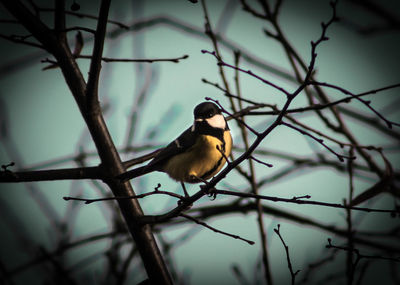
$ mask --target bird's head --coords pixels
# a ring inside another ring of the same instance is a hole
[[[195,107],[194,112],[194,126],[199,125],[204,125],[205,123],[209,125],[210,127],[218,129],[223,129],[223,130],[227,128],[227,124],[225,119],[223,115],[222,114],[221,109],[215,104],[211,102],[203,102]]]

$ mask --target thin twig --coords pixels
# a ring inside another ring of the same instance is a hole
[[[179,216],[183,217],[194,222],[207,228],[217,233],[221,234],[237,239],[244,241],[249,244],[252,245],[254,245],[254,241],[248,240],[237,235],[231,234],[217,229],[197,219],[183,213],[182,212]]]
[[[340,237],[346,238],[347,234],[347,230],[332,225],[327,222],[325,223],[306,216],[300,211],[297,212],[286,210],[279,206],[274,207],[262,203],[262,209],[263,213],[271,217],[283,220],[284,221],[297,224],[303,227],[308,226],[320,231],[325,231]],[[229,216],[233,214],[238,214],[247,215],[252,212],[256,213],[257,209],[256,203],[247,199],[245,203],[242,199],[235,199],[232,203],[204,206],[190,209],[190,214],[201,220],[212,219],[224,216]],[[354,237],[354,242],[360,245],[368,247],[373,249],[395,253],[400,253],[400,247],[397,246],[398,243],[388,243],[386,238],[380,242],[367,238],[358,237]],[[177,225],[183,222],[179,220],[174,220],[165,225]],[[243,201],[242,204],[238,202]]]
[[[254,73],[253,71],[249,70],[245,70],[239,67],[235,67],[235,66],[223,61],[217,56],[215,52],[211,52],[206,50],[202,50],[201,52],[207,54],[213,55],[218,61],[218,65],[222,66],[226,66],[232,68],[232,69],[236,69],[253,77],[274,88],[283,93],[287,96],[291,94],[290,93],[282,87],[277,85],[277,84],[270,82],[272,81],[267,80],[260,76]]]
[[[299,270],[298,269],[295,273],[293,270],[293,269],[289,254],[289,248],[286,244],[283,238],[280,233],[280,224],[278,224],[276,229],[274,229],[274,232],[277,234],[281,241],[284,247],[286,254],[288,266],[291,276],[291,284],[294,285],[295,283],[295,279],[296,275],[301,271]]]
[[[256,158],[252,155],[248,157],[250,158],[248,159],[251,159],[257,162],[270,168],[274,166],[273,165],[262,161]]]
[[[327,239],[328,243],[326,246],[327,249],[333,248],[342,250],[347,251],[351,251],[355,253],[356,255],[356,259],[353,266],[354,266],[354,270],[359,261],[363,258],[371,259],[390,260],[388,261],[400,262],[400,257],[389,257],[377,255],[369,255],[361,254],[359,250],[355,248],[351,248],[333,245],[332,242],[333,241],[329,238]]]
[[[315,85],[322,86],[330,88],[335,89],[347,95],[349,95],[353,98],[361,102],[362,103],[373,112],[381,119],[385,122],[388,128],[392,128],[393,125],[398,126],[400,126],[400,123],[394,122],[387,119],[379,112],[372,107],[369,100],[365,100],[356,95],[342,87],[328,83],[324,82],[311,81],[307,82],[311,85]],[[393,84],[395,85],[391,85],[386,88],[382,88],[381,90],[369,92],[370,94],[375,93],[384,90],[392,88],[396,88],[400,86],[400,84]]]
[[[54,251],[49,254],[55,256],[59,255],[70,249],[95,242],[96,241],[104,239],[113,239],[116,235],[121,235],[124,233],[115,231],[111,232],[102,234],[97,234],[90,236],[82,238],[64,245],[58,248]],[[16,275],[30,268],[47,260],[49,255],[39,255],[31,260],[16,267],[9,272],[10,275]]]
[[[119,200],[123,200],[140,199],[148,196],[155,195],[165,195],[169,196],[174,197],[180,200],[184,200],[186,198],[183,196],[172,192],[166,191],[161,191],[157,189],[153,191],[136,195],[130,196],[109,197],[92,199],[86,198],[70,197],[66,196],[62,198],[66,201],[72,200],[75,201],[82,201],[86,203],[84,204],[90,204],[96,202],[106,201]]]
[[[398,88],[400,87],[400,83],[398,84],[394,84],[375,89],[367,91],[357,94],[324,104],[314,104],[309,106],[303,107],[298,108],[288,109],[285,114],[290,113],[297,113],[315,110],[320,110],[324,109],[340,104],[345,103],[349,103],[354,99],[365,96],[370,95],[377,94],[383,91]],[[282,110],[276,109],[271,111],[256,112],[248,113],[251,115],[275,115],[279,114]],[[213,85],[211,82],[209,84]],[[257,102],[252,102],[255,103]]]
[[[320,258],[317,260],[309,264],[308,263],[308,268],[305,270],[303,270],[303,278],[297,283],[300,284],[309,284],[310,275],[318,269],[321,269],[322,271],[322,266],[323,266],[333,261],[334,261],[335,258],[339,250],[334,250],[326,257]]]
[[[349,208],[346,212],[347,230],[347,241],[348,247],[354,249],[354,235],[353,231],[352,212]],[[353,283],[355,271],[352,265],[353,259],[353,251],[348,251],[346,258],[346,266],[347,280],[350,285]],[[347,165],[348,172],[349,178],[349,193],[348,200],[349,202],[353,201],[354,185],[353,176],[354,178],[353,160],[348,160]],[[349,155],[352,156],[354,155],[354,148],[350,147]],[[344,204],[347,204],[346,200],[344,200]]]
[[[25,40],[25,37],[22,37],[13,35],[9,36],[1,34],[0,33],[0,38],[2,38],[10,41],[15,43],[22,44],[38,48],[42,49],[46,49],[45,48],[44,46],[34,42],[30,42]]]
[[[94,15],[87,14],[76,12],[66,10],[65,13],[65,14],[74,16],[80,18],[86,18],[90,19],[99,20],[99,17],[98,17]],[[129,26],[128,26],[125,24],[124,23],[113,20],[107,19],[107,22],[118,26],[120,28],[127,30],[129,30]],[[38,9],[42,12],[54,12],[54,9],[50,8],[40,8]]]
[[[162,62],[170,62],[177,63],[181,60],[186,59],[190,56],[186,55],[182,55],[184,56],[173,58],[166,58],[146,59],[136,59],[118,58],[114,58],[102,57],[101,60],[105,62],[143,62],[147,63]],[[76,56],[76,58],[89,59],[90,59],[93,57],[89,55],[78,55],[80,56]]]
[[[239,101],[245,102],[250,104],[255,105],[261,108],[262,107],[272,107],[272,105],[270,104],[261,103],[245,98],[241,97],[243,96],[235,95],[230,93],[225,89],[221,87],[218,83],[214,83],[206,79],[202,78],[202,82],[215,87],[220,90],[223,91],[225,96],[228,97],[237,99]],[[241,110],[244,108],[240,108]],[[240,94],[239,91],[238,94]]]
[[[280,124],[286,126],[295,130],[301,133],[302,134],[310,137],[317,142],[323,146],[329,151],[335,155],[336,155],[338,159],[342,162],[344,161],[344,158],[349,159],[355,159],[355,156],[351,157],[344,155],[339,154],[332,149],[324,143],[322,139],[320,139],[309,133],[299,128],[295,127],[295,126],[282,121]]]
[[[212,191],[216,194],[236,196],[239,197],[251,198],[271,201],[276,202],[285,202],[289,203],[302,204],[317,205],[321,206],[337,208],[354,210],[366,212],[389,213],[400,213],[400,210],[395,209],[391,210],[383,209],[378,209],[362,207],[357,207],[339,204],[337,203],[331,203],[308,200],[294,199],[276,197],[263,195],[258,195],[251,193],[247,193],[225,190],[216,189]]]

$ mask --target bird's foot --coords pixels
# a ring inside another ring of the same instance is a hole
[[[212,199],[210,200],[215,200],[217,196],[216,188],[214,187],[208,187],[207,183],[206,185],[201,185],[200,187],[203,192],[209,197]]]

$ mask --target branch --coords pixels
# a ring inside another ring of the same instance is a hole
[[[341,87],[328,83],[325,82],[309,81],[310,86],[311,85],[315,85],[322,86],[338,90],[343,93],[347,95],[349,95],[353,98],[359,101],[369,108],[372,111],[381,119],[386,123],[387,127],[391,129],[393,125],[400,126],[400,123],[398,123],[391,121],[387,119],[370,105],[371,101],[362,99],[360,95],[353,94],[353,93]],[[370,91],[369,90],[366,94],[362,93],[363,95],[376,93],[387,89],[396,88],[400,86],[400,82],[399,84],[394,84],[383,88]]]
[[[76,12],[69,11],[65,11],[65,14],[74,16],[80,18],[86,18],[90,19],[99,20],[99,17],[98,17],[94,15],[87,14]],[[107,22],[111,24],[117,25],[118,27],[123,29],[128,30],[129,28],[127,25],[123,23],[118,21],[112,20],[107,19]],[[54,9],[50,8],[39,8],[40,11],[45,12],[54,12]]]
[[[317,270],[321,268],[325,265],[330,263],[330,262],[334,261],[338,252],[338,250],[335,250],[331,252],[329,256],[325,257],[319,258],[315,261],[309,264],[308,263],[308,268],[304,271],[303,272],[303,278],[297,283],[300,284],[309,284],[310,274],[311,276],[313,272],[318,272]]]
[[[376,255],[369,255],[361,254],[358,249],[354,248],[350,248],[346,247],[336,246],[332,244],[332,240],[329,238],[327,239],[328,243],[326,246],[326,248],[333,248],[342,250],[347,251],[351,251],[355,253],[356,255],[356,260],[353,265],[354,267],[355,268],[360,259],[364,258],[371,259],[389,260],[390,261],[400,262],[400,257],[394,257],[396,258]]]
[[[232,98],[236,99],[240,102],[245,102],[254,105],[252,108],[256,108],[271,107],[271,109],[273,105],[269,104],[261,103],[256,102],[252,100],[241,97],[243,96],[235,95],[230,93],[225,89],[221,87],[218,83],[215,83],[211,82],[204,78],[201,79],[203,83],[213,86],[220,90],[224,92],[224,96],[229,97],[227,98]],[[242,110],[238,111],[235,111],[235,113],[239,113],[244,111],[244,109],[243,108],[239,108]]]
[[[270,168],[274,166],[273,165],[262,161],[258,159],[251,155],[250,157],[249,155],[249,159],[251,159],[257,162]]]
[[[9,36],[1,34],[0,33],[0,38],[2,38],[10,41],[15,43],[22,44],[38,48],[43,49],[45,49],[46,48],[42,45],[32,42],[26,41],[27,36],[19,36],[13,35]]]
[[[202,30],[196,27],[172,17],[163,15],[159,15],[142,19],[133,22],[128,26],[121,23],[109,20],[108,22],[121,26],[118,28],[114,28],[107,33],[107,37],[114,38],[118,37],[125,33],[138,32],[154,27],[161,26],[165,26],[189,35],[195,37],[199,37],[203,39],[207,37]],[[230,50],[239,50],[243,59],[254,66],[273,74],[274,74],[290,82],[296,82],[292,75],[288,71],[284,70],[280,67],[264,61],[264,60],[253,55],[243,47],[240,46],[221,35],[215,35],[219,43],[226,48]],[[86,17],[96,19],[98,18],[95,16],[75,13],[66,10],[66,14],[76,14],[77,17]],[[0,73],[10,71],[7,67],[10,64],[0,67]],[[32,61],[38,59],[36,54],[23,62],[26,64],[27,60]],[[11,64],[15,68],[19,67],[14,63]],[[42,9],[48,11],[54,11],[54,9]],[[42,54],[41,57],[46,56]],[[91,39],[87,39],[89,42]]]
[[[102,179],[108,176],[101,167],[83,167],[81,168],[70,168],[50,170],[25,171],[17,172],[13,172],[9,170],[5,171],[0,171],[0,183],[10,182],[14,183],[23,182],[44,181],[65,180],[88,179]]]
[[[235,70],[236,69],[253,77],[270,86],[274,88],[288,96],[290,93],[282,87],[279,86],[275,84],[268,80],[267,80],[256,74],[250,70],[245,70],[241,68],[227,63],[223,61],[217,56],[215,52],[212,52],[205,50],[200,51],[204,54],[209,54],[215,57],[218,61],[218,63],[217,64],[221,66],[226,66]]]
[[[96,241],[104,239],[112,239],[119,235],[123,233],[115,231],[111,232],[102,234],[97,234],[80,239],[69,243],[57,248],[54,252],[48,254],[52,255],[50,256],[55,256],[60,255],[66,251],[72,248],[95,242]],[[19,273],[47,260],[50,255],[45,255],[41,254],[41,255],[23,264],[16,267],[8,272],[11,276]]]
[[[97,22],[97,26],[94,38],[94,43],[93,50],[87,83],[86,90],[86,106],[92,111],[96,112],[100,112],[99,108],[94,108],[100,105],[97,104],[98,98],[98,83],[100,74],[102,55],[103,50],[106,31],[107,21],[110,4],[111,0],[102,0],[99,13],[99,18]]]
[[[344,158],[349,159],[354,159],[357,157],[351,157],[339,154],[332,149],[323,142],[323,139],[316,138],[315,136],[299,128],[295,127],[295,126],[282,121],[280,125],[284,125],[297,131],[306,136],[308,136],[323,146],[329,151],[335,155],[336,155],[338,159],[342,162],[344,161]]]
[[[217,233],[221,234],[237,239],[244,241],[249,244],[252,245],[254,245],[254,241],[248,240],[241,237],[240,236],[231,234],[217,229],[195,218],[185,214],[181,213],[179,216],[183,217],[187,219],[205,227]]]
[[[347,97],[334,101],[324,104],[314,104],[309,106],[291,109],[288,109],[286,113],[297,113],[304,112],[312,110],[320,110],[325,109],[329,107],[343,103],[350,103],[352,99],[356,99],[359,97],[367,96],[368,95],[377,94],[383,91],[398,88],[400,87],[400,83],[398,83],[367,91]],[[280,110],[276,109],[271,111],[267,111],[256,113],[258,112],[254,112],[248,113],[254,115],[275,115],[280,113]],[[266,107],[273,106],[271,105],[266,105],[250,101],[249,103],[259,106]],[[204,82],[215,86],[225,92],[227,91],[221,89],[219,86],[205,80]],[[309,84],[313,84],[314,81],[310,81]],[[228,95],[229,96],[236,96],[234,95]]]
[[[106,201],[121,200],[125,200],[140,199],[148,196],[157,195],[165,195],[177,198],[181,201],[182,201],[186,198],[184,196],[171,192],[165,191],[161,191],[157,189],[157,190],[141,194],[129,196],[122,196],[116,197],[118,196],[111,197],[92,199],[85,198],[69,197],[66,196],[62,198],[66,201],[72,200],[77,201],[82,201],[86,203],[84,204],[90,204],[95,202]],[[160,183],[159,186],[161,186]]]
[[[109,0],[102,0],[94,47],[94,52],[89,75],[89,87],[85,82],[81,72],[74,59],[68,46],[64,43],[60,42],[51,30],[36,17],[18,0],[1,0],[5,7],[18,20],[55,56],[70,89],[78,104],[98,153],[105,172],[108,176],[107,184],[115,196],[126,196],[135,195],[130,183],[122,183],[117,179],[112,178],[125,171],[125,170],[102,114],[97,98],[97,85],[100,68],[99,62],[101,58],[105,33]],[[137,200],[119,201],[119,207],[131,234],[138,247],[146,271],[152,283],[165,284],[171,284],[172,281],[165,263],[158,248],[150,227],[144,227],[138,222],[143,212]],[[89,102],[91,109],[87,109]],[[90,98],[86,98],[87,93]]]
[[[122,59],[116,58],[112,58],[102,57],[101,60],[105,62],[144,62],[148,63],[159,62],[170,62],[177,63],[181,60],[186,59],[190,56],[186,55],[182,55],[184,56],[173,58],[169,58],[149,59],[126,59],[120,58]],[[88,55],[78,55],[80,56],[76,56],[76,58],[88,59],[92,59],[92,56]]]
[[[281,241],[284,247],[286,254],[288,266],[291,276],[291,284],[294,285],[295,283],[295,279],[296,275],[301,271],[299,270],[298,270],[295,272],[293,272],[293,270],[289,254],[289,247],[287,246],[280,233],[280,224],[278,224],[276,229],[274,229],[274,232],[277,234]]]
[[[66,28],[62,31],[66,32],[75,31],[83,31],[93,34],[97,33],[96,32],[96,30],[90,28],[79,26],[76,26],[72,27]]]
[[[389,210],[358,207],[351,206],[334,203],[329,203],[316,201],[304,200],[294,197],[292,199],[275,197],[255,194],[251,193],[245,193],[226,190],[213,189],[209,188],[218,182],[215,182],[223,178],[226,172],[231,171],[230,167],[239,159],[237,159],[228,166],[209,182],[205,186],[201,186],[201,190],[193,195],[188,197],[180,204],[175,208],[168,212],[160,215],[144,215],[141,219],[142,224],[156,224],[163,223],[175,217],[179,216],[182,211],[186,209],[196,201],[208,194],[215,195],[221,194],[246,198],[250,198],[266,200],[276,202],[283,202],[299,204],[317,205],[320,206],[361,211],[366,212],[388,213],[392,214],[396,214],[400,213],[400,209]]]
[[[54,19],[54,29],[57,35],[60,39],[64,41],[66,39],[64,29],[65,31],[65,0],[59,0],[55,2]]]
[[[299,204],[303,204],[316,205],[335,208],[346,209],[361,211],[366,212],[389,213],[393,213],[395,214],[400,213],[400,209],[389,210],[383,209],[377,209],[360,207],[356,207],[334,203],[329,203],[309,200],[305,200],[299,199],[295,197],[291,199],[287,198],[282,198],[270,196],[261,195],[257,195],[252,193],[247,193],[225,190],[213,189],[213,194],[229,195],[234,196],[248,198],[260,199],[265,200],[276,202],[283,202]]]
[[[297,125],[303,128],[329,140],[337,144],[342,148],[345,146],[356,147],[353,144],[344,142],[327,135],[320,131],[313,128],[306,124],[304,124],[295,119],[294,118],[294,117],[287,114],[285,117],[292,122]],[[379,148],[372,145],[357,145],[357,147],[361,148],[365,148],[369,150],[377,149]]]
[[[284,210],[280,206],[274,207],[264,204],[262,206],[262,210],[266,215],[303,226],[309,226],[313,228],[331,233],[344,238],[347,238],[347,230],[336,227],[330,224],[325,224],[319,221],[304,216],[303,213]],[[248,201],[244,203],[238,203],[240,199],[237,199],[228,204],[225,203],[216,205],[199,207],[190,209],[189,213],[202,220],[210,219],[214,219],[224,215],[228,216],[236,213],[240,213],[246,215],[254,211],[254,212],[258,211],[257,205],[252,201]],[[355,243],[375,249],[383,250],[389,252],[393,252],[400,253],[400,248],[393,246],[398,243],[389,243],[387,237],[386,233],[380,233],[376,232],[375,236],[385,237],[381,243],[377,242],[368,238],[364,238],[356,236],[354,238]],[[180,221],[175,220],[165,225],[179,224]]]
[[[11,163],[6,165],[2,165],[2,171],[0,171],[0,183],[9,183],[28,182],[41,181],[64,180],[96,179],[103,180],[109,178],[109,174],[100,166],[83,167],[73,168],[51,169],[46,170],[24,171],[25,170],[13,172],[9,168],[15,164]],[[147,161],[156,156],[163,148],[160,148],[150,153],[136,158],[134,158],[123,162],[124,167],[128,168],[134,165]],[[65,162],[69,160],[78,161],[83,160],[85,155],[92,155],[90,154],[83,154],[77,157],[68,157],[59,161],[51,162],[47,164],[39,165],[41,167],[47,167],[51,165],[56,164],[59,162]]]
[[[370,127],[374,128],[384,134],[398,140],[400,139],[400,132],[394,131],[394,129],[390,129],[383,125],[379,119],[374,116],[374,117],[367,116],[355,110],[349,109],[339,105],[338,109],[341,113],[355,119],[356,120]]]

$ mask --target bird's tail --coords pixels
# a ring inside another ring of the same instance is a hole
[[[128,171],[117,176],[117,178],[124,182],[131,179],[144,175],[150,172],[154,171],[154,169],[153,169],[147,165],[140,167]]]

